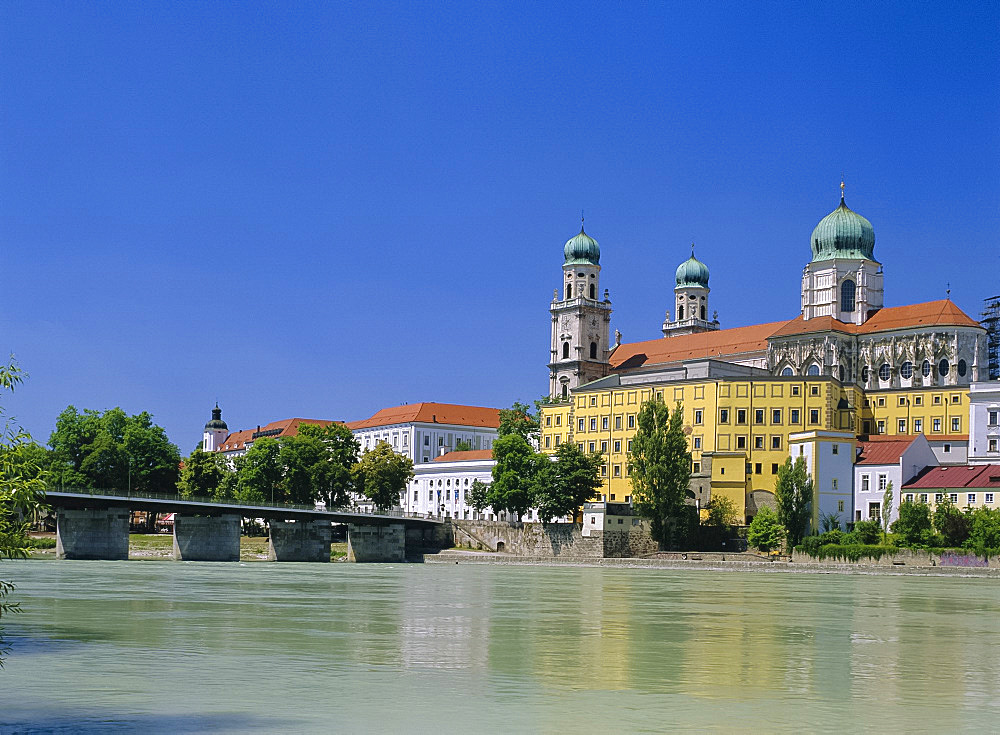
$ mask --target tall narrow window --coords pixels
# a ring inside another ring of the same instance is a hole
[[[855,308],[856,292],[856,288],[855,284],[852,280],[848,279],[842,283],[841,290],[841,311],[846,312],[853,312]]]
[[[596,286],[592,283],[589,288],[590,294],[590,299],[595,300],[596,298]]]
[[[706,307],[705,305],[701,305],[700,309],[701,317],[702,320],[706,320],[706,313],[707,315]]]
[[[566,299],[570,299],[572,296],[572,286],[569,284],[567,284],[566,289]]]
[[[683,320],[684,318],[684,306],[679,306],[678,309],[678,320]]]
[[[563,345],[563,359],[568,359],[569,357],[569,353],[570,347],[569,342],[564,342]]]
[[[597,343],[593,341],[590,345],[590,359],[597,359]]]

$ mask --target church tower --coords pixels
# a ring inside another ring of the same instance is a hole
[[[212,411],[212,419],[205,425],[202,446],[203,451],[210,452],[216,451],[222,445],[229,434],[228,425],[221,419],[221,410],[217,403],[215,407]]]
[[[802,291],[802,316],[804,320],[827,316],[846,323],[861,325],[883,306],[883,274],[881,265],[873,256],[875,238],[873,228],[869,220],[847,208],[844,198],[844,183],[841,182],[841,201],[839,207],[820,221],[811,235],[812,259],[803,270]]]
[[[675,274],[674,298],[675,302],[675,319],[671,321],[668,309],[662,329],[665,337],[693,334],[719,329],[719,323],[715,315],[709,322],[709,311],[708,296],[710,292],[709,283],[709,268],[696,258],[693,244],[691,257],[677,267]]]
[[[598,243],[586,234],[581,223],[581,232],[565,243],[562,285],[554,293],[550,308],[551,319],[550,372],[550,397],[565,398],[573,388],[600,378],[607,374],[608,358],[611,348],[609,341],[609,327],[612,310],[607,290],[601,295],[599,280],[600,270],[600,251]]]

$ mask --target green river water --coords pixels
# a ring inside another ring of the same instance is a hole
[[[0,677],[0,732],[314,732],[553,733],[705,731],[740,732],[915,732],[994,731],[1000,728],[1000,582],[991,579],[524,566],[130,562],[8,561],[0,565],[3,578],[14,579],[24,613],[4,619],[11,651]]]

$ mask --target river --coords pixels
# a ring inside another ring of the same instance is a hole
[[[1000,583],[991,579],[526,566],[131,562],[7,561],[0,564],[0,576],[14,580],[24,613],[4,619],[11,650],[0,679],[0,732],[478,732],[850,731],[994,731],[1000,719]]]

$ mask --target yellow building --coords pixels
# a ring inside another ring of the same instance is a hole
[[[838,436],[927,434],[928,438],[965,440],[969,411],[968,385],[986,369],[985,330],[949,300],[883,308],[882,267],[874,258],[874,233],[869,221],[847,208],[842,197],[840,206],[819,223],[809,239],[813,257],[803,272],[801,313],[791,320],[721,330],[715,313],[709,321],[709,271],[693,254],[677,268],[673,319],[668,309],[659,339],[623,344],[619,333],[609,346],[611,303],[607,295],[597,302],[600,249],[595,239],[581,233],[566,244],[561,288],[554,293],[551,312],[550,395],[553,401],[541,410],[541,445],[548,453],[567,440],[603,456],[603,500],[629,503],[628,453],[641,403],[659,395],[668,405],[681,402],[692,455],[691,493],[701,506],[720,494],[731,498],[746,518],[752,516],[761,502],[771,502],[778,467],[789,455],[789,435],[807,432],[842,432]]]

